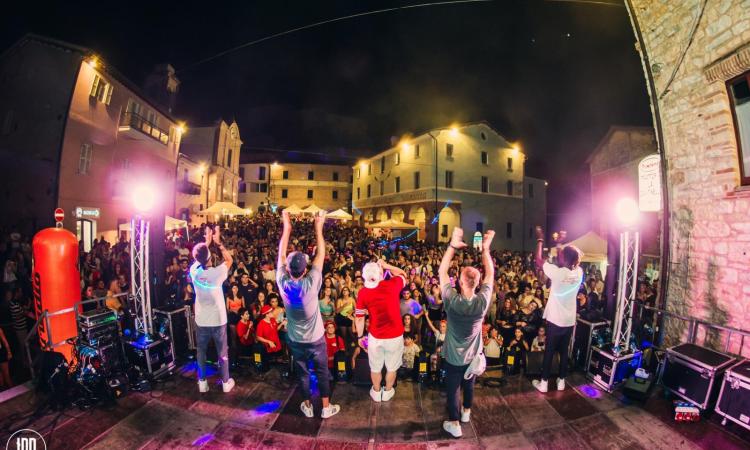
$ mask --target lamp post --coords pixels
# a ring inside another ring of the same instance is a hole
[[[434,143],[434,153],[435,157],[434,161],[435,169],[435,192],[434,197],[433,218],[433,222],[435,226],[435,244],[437,244],[439,237],[439,229],[440,225],[439,221],[438,202],[438,154],[439,150],[437,137],[432,134],[432,131],[427,133],[432,139]]]

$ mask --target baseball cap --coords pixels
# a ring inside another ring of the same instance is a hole
[[[270,313],[272,311],[272,307],[269,305],[264,305],[261,309],[260,313],[263,315]]]
[[[377,287],[379,283],[383,278],[383,273],[381,267],[376,263],[371,262],[364,265],[362,272],[362,276],[364,280],[364,286],[371,289]]]
[[[297,278],[301,276],[307,268],[308,259],[307,255],[299,251],[295,251],[290,254],[287,258],[287,264],[289,268],[289,271],[292,277]]]

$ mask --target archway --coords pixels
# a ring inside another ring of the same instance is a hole
[[[420,206],[415,205],[410,208],[408,217],[410,222],[418,226],[419,227],[418,234],[418,240],[423,241],[426,236],[426,214],[424,208]]]
[[[460,213],[449,206],[443,208],[439,214],[438,229],[438,242],[449,242],[452,231],[454,227],[460,227]]]
[[[400,207],[395,207],[391,212],[391,219],[399,221],[403,221],[405,216],[405,214],[404,210]]]
[[[380,208],[375,216],[375,221],[379,222],[384,221],[388,219],[388,214],[385,208]]]

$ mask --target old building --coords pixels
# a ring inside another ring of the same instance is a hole
[[[524,206],[522,228],[523,232],[522,251],[532,251],[536,245],[536,240],[535,227],[538,226],[546,227],[547,221],[547,192],[548,182],[542,179],[526,176],[524,179]]]
[[[61,206],[66,212],[64,226],[77,234],[87,249],[95,237],[103,236],[114,240],[119,225],[128,222],[134,213],[130,197],[134,185],[150,184],[159,197],[154,212],[158,224],[173,211],[173,191],[177,156],[180,145],[182,126],[169,114],[100,56],[85,48],[40,36],[28,35],[0,56],[0,164],[4,167],[3,186],[0,196],[7,212],[0,220],[0,225],[19,226],[27,233],[54,224],[53,210]]]
[[[175,208],[174,217],[187,221],[194,226],[204,222],[205,218],[198,214],[204,207],[207,202],[207,183],[206,176],[208,169],[208,164],[204,162],[199,162],[180,152],[178,158],[175,185]]]
[[[250,208],[256,211],[262,205],[266,207],[270,205],[283,208],[295,204],[302,208],[314,204],[321,208],[332,211],[340,208],[351,212],[352,169],[348,160],[331,156],[307,154],[296,152],[288,152],[274,156],[270,162],[267,154],[255,154],[249,152],[243,156],[240,172],[243,181],[240,190],[238,206],[245,208]]]
[[[629,0],[628,4],[635,28],[653,108],[656,128],[665,164],[668,215],[669,260],[665,262],[668,272],[665,306],[671,311],[719,324],[746,329],[750,316],[750,273],[747,269],[750,253],[750,109],[750,0],[734,0],[665,2],[652,0]],[[667,334],[673,340],[684,338],[687,332],[686,322],[668,321]],[[723,349],[725,335],[709,333],[706,343]],[[740,352],[740,336],[735,335],[728,350]],[[745,355],[750,351],[745,344]]]
[[[203,192],[200,198],[194,196],[191,211],[195,211],[209,207],[218,201],[236,203],[238,199],[240,176],[239,170],[242,141],[240,137],[238,125],[235,121],[228,123],[223,120],[219,120],[208,126],[191,127],[189,132],[185,134],[181,147],[181,152],[204,168],[204,173],[193,174],[193,178],[199,176],[204,180],[198,183],[202,186]],[[195,188],[189,186],[187,190]]]
[[[524,165],[525,157],[518,147],[511,144],[486,123],[478,122],[431,130],[404,141],[354,166],[353,195],[354,216],[364,223],[376,222],[391,218],[418,225],[418,237],[429,241],[448,242],[452,228],[460,225],[467,235],[492,228],[497,232],[494,242],[497,248],[520,250],[528,233],[524,208]],[[536,187],[535,195],[546,196],[545,189]]]

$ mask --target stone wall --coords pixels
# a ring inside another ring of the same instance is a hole
[[[667,296],[667,308],[678,313],[737,328],[750,329],[750,215],[750,188],[741,186],[735,129],[725,82],[750,69],[750,0],[632,0],[632,14],[640,27],[644,42],[636,45],[647,50],[656,90],[650,93],[652,101],[658,101],[667,165],[667,182],[671,215],[669,219],[671,264]],[[668,339],[673,342],[685,336],[686,327],[673,321],[667,325]],[[723,349],[725,335],[700,335],[698,340]],[[738,337],[732,340],[731,351],[740,352]],[[749,345],[745,345],[743,354],[750,354]]]

